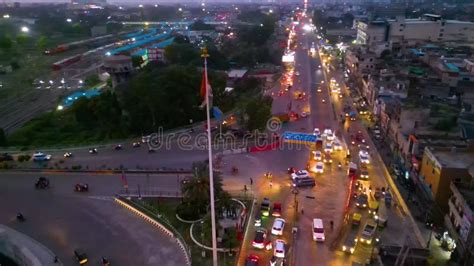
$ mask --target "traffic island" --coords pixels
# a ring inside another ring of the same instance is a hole
[[[188,221],[180,221],[186,218],[178,217],[176,211],[182,203],[182,200],[178,198],[144,198],[140,199],[134,197],[129,200],[137,206],[139,206],[151,214],[159,218],[161,224],[170,226],[181,236],[186,246],[189,250],[192,265],[212,265],[212,259],[210,215],[208,215],[194,223],[188,223]],[[224,220],[221,213],[219,216],[219,224],[225,220],[227,230],[221,227],[218,232],[219,264],[232,266],[236,264],[237,250],[241,243],[239,239],[240,233],[230,228],[235,228],[236,223],[240,218],[236,211],[235,215],[231,210],[226,214]],[[242,206],[241,204],[236,202],[236,206]],[[233,252],[229,253],[229,247]],[[246,202],[243,202],[244,206]]]

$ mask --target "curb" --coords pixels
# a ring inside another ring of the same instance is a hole
[[[186,259],[186,265],[191,266],[191,259],[188,252],[187,251],[184,244],[176,237],[175,236],[173,232],[157,221],[151,218],[137,209],[116,197],[114,198],[115,202],[129,210],[142,218],[146,221],[155,226],[161,231],[170,237],[173,238],[183,252]]]
[[[213,250],[212,247],[208,247],[208,246],[202,244],[195,239],[193,233],[193,228],[195,224],[194,222],[190,227],[190,236],[193,242],[200,247],[204,249],[212,251]],[[217,248],[217,251],[220,252],[226,252],[227,250],[223,248]]]
[[[201,221],[205,218],[204,217],[200,219],[192,221],[186,220],[182,218],[177,214],[175,215],[178,220],[184,223],[193,224]]]

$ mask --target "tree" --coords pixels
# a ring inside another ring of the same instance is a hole
[[[4,129],[2,128],[0,128],[0,147],[8,146],[7,145],[7,141]]]
[[[189,26],[189,29],[195,31],[210,30],[214,30],[214,26],[207,24],[201,20],[198,20]]]
[[[8,51],[13,47],[13,43],[10,37],[6,36],[2,36],[1,38],[0,36],[0,49],[2,49],[4,51]]]
[[[182,189],[183,199],[184,203],[189,205],[190,208],[195,208],[201,214],[207,213],[210,203],[210,199],[209,195],[210,189],[208,164],[203,162],[193,163],[194,174],[193,177],[189,179],[187,183],[183,184]],[[220,199],[223,195],[228,196],[228,194],[224,193],[219,173],[214,172],[214,194],[216,199]]]
[[[189,64],[197,64],[200,60],[199,51],[192,44],[186,43],[175,43],[170,45],[165,48],[165,57],[167,62],[171,64],[180,64],[184,65]]]
[[[229,249],[230,252],[238,246],[239,242],[237,238],[237,231],[235,227],[227,227],[229,228],[225,228],[225,233],[223,239],[223,244],[224,248]]]
[[[141,66],[144,62],[144,61],[142,56],[133,56],[132,59],[132,63],[134,67],[141,67]]]
[[[263,97],[254,98],[246,103],[244,111],[246,118],[244,121],[247,129],[252,131],[257,130],[263,131],[267,124],[268,119],[270,119],[271,115],[271,110],[272,98],[267,96]]]
[[[49,43],[49,39],[45,36],[40,36],[38,39],[37,44],[36,44],[39,50],[42,51],[46,48]]]
[[[99,76],[96,74],[92,74],[94,75],[91,75],[85,78],[84,82],[85,84],[85,86],[92,86],[97,85],[100,81]]]

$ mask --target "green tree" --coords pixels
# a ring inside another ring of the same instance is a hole
[[[22,35],[17,35],[16,38],[16,42],[20,45],[24,45],[31,41],[32,38],[24,34],[20,34]]]
[[[8,146],[7,145],[7,141],[5,132],[3,128],[0,128],[0,147]]]
[[[207,24],[201,20],[198,20],[189,26],[190,31],[191,30],[197,31],[208,30],[214,30],[214,26]]]
[[[237,231],[235,227],[230,227],[225,229],[225,233],[223,237],[223,244],[224,248],[229,249],[231,251],[237,247],[239,243],[238,239],[237,238]]]
[[[134,67],[140,67],[144,62],[143,57],[141,56],[133,56],[132,59],[132,63]]]
[[[250,100],[246,103],[244,111],[246,119],[245,120],[245,124],[247,129],[252,131],[255,130],[259,130],[263,131],[265,129],[268,120],[271,116],[271,111],[272,97],[259,97]]]
[[[183,184],[182,188],[183,198],[184,203],[189,205],[190,208],[194,208],[202,214],[207,213],[210,202],[209,194],[210,188],[208,164],[203,162],[193,163],[194,174],[193,177],[189,179],[187,183]],[[220,199],[223,195],[228,196],[228,194],[224,193],[220,176],[219,172],[214,172],[214,194],[216,199]]]
[[[0,37],[0,49],[2,49],[4,51],[8,51],[13,47],[13,43],[11,38],[7,36],[4,36]]]
[[[39,50],[41,51],[46,50],[44,49],[48,46],[49,42],[49,39],[45,36],[40,36],[37,41],[37,44],[36,44]]]
[[[96,85],[101,82],[100,81],[99,76],[96,74],[92,74],[94,75],[91,75],[85,78],[84,82],[86,87],[87,85],[88,87]]]
[[[170,45],[165,48],[165,57],[167,62],[173,64],[180,64],[184,65],[189,64],[197,64],[200,62],[200,58],[198,49],[191,44],[187,43],[175,43]]]

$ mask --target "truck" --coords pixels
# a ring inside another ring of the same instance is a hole
[[[287,122],[291,119],[290,118],[288,113],[278,113],[273,115],[274,118],[278,118],[281,122]]]
[[[321,151],[323,147],[323,141],[322,137],[317,137],[315,144],[315,150],[317,150]]]
[[[386,227],[387,225],[388,219],[387,212],[387,208],[384,204],[380,205],[376,214],[374,218],[377,223],[378,226],[381,227]]]
[[[351,162],[349,163],[348,172],[348,177],[354,179],[356,179],[357,175],[357,164],[353,163],[355,162]]]

